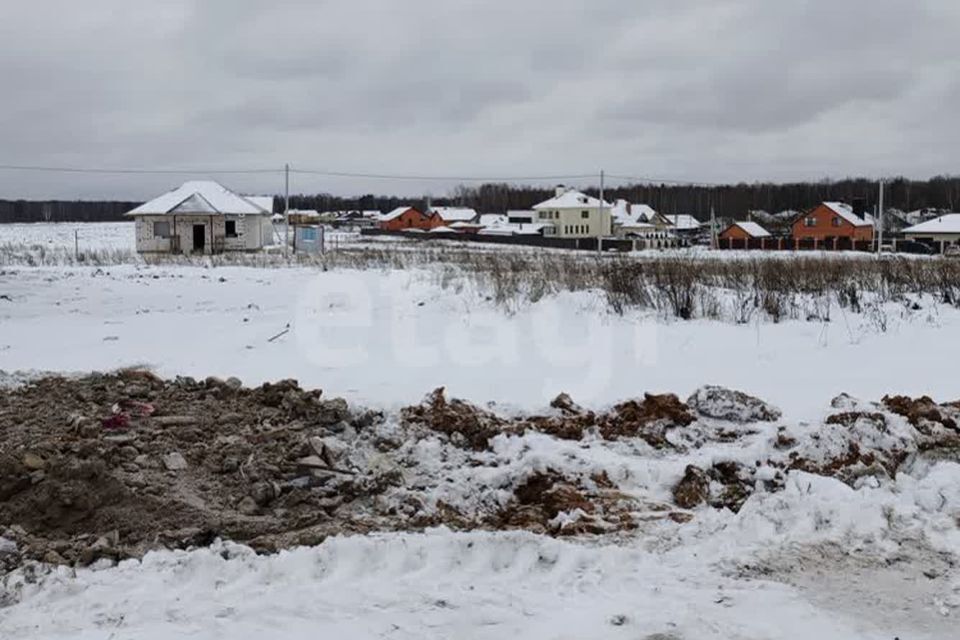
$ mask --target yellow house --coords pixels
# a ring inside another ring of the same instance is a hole
[[[554,197],[532,207],[537,215],[537,222],[551,224],[555,230],[555,237],[566,238],[585,238],[612,235],[612,222],[610,204],[576,190],[558,186]]]

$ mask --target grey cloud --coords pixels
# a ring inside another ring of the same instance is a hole
[[[529,0],[521,3],[371,0],[267,3],[255,0],[145,0],[141,2],[36,0],[6,8],[0,28],[0,164],[75,164],[83,166],[281,166],[285,162],[373,173],[502,174],[582,173],[604,166],[608,171],[703,180],[746,180],[887,172],[921,175],[954,171],[959,133],[953,112],[958,92],[960,8],[951,0],[859,0],[786,3],[763,0],[649,0]],[[160,180],[150,177],[17,176],[0,172],[0,197],[58,195],[147,196]],[[322,190],[420,192],[436,185],[319,180],[302,186]]]

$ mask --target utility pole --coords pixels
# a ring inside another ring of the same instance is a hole
[[[881,177],[879,181],[879,192],[878,215],[878,226],[877,249],[878,256],[881,252],[883,233],[884,201],[884,181]]]
[[[715,206],[711,203],[710,211],[711,221],[711,249],[718,249],[718,242],[717,233],[715,211]]]
[[[289,163],[285,163],[285,186],[284,209],[284,251],[285,255],[289,255],[289,174],[290,168]]]
[[[598,254],[602,254],[603,222],[604,194],[604,180],[605,174],[602,168],[600,172],[598,215],[598,223],[597,248]]]

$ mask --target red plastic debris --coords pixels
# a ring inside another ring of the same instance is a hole
[[[101,423],[104,429],[113,430],[126,429],[129,425],[129,415],[122,413],[120,413],[101,419]]]

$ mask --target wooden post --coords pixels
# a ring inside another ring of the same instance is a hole
[[[79,242],[78,237],[79,233],[78,229],[75,229],[75,261],[79,261]]]

